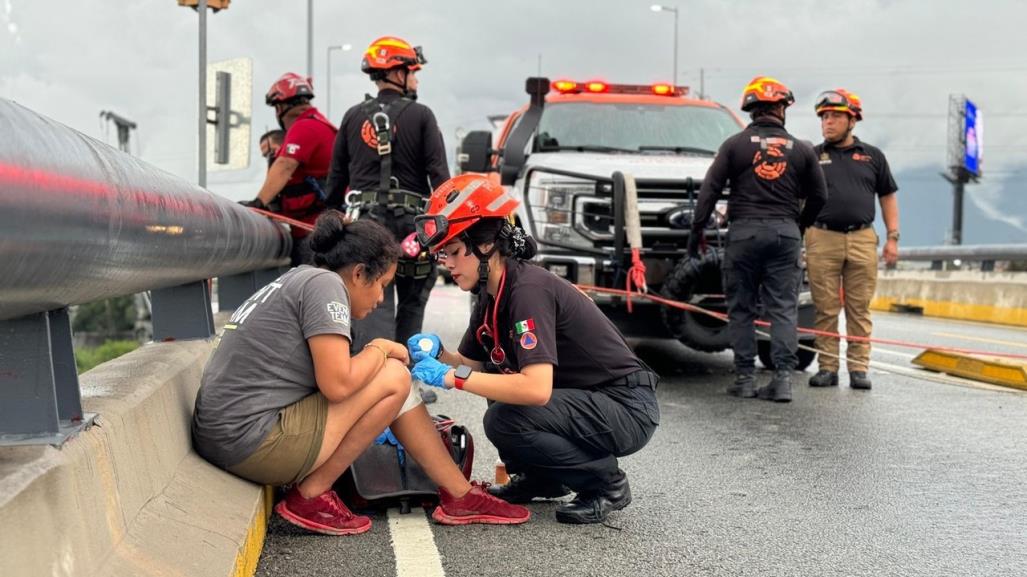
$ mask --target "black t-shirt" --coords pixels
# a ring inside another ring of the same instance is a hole
[[[877,196],[885,196],[897,192],[897,187],[885,155],[877,148],[857,139],[850,147],[840,148],[825,142],[817,145],[815,150],[828,184],[829,198],[816,220],[832,227],[843,227],[873,223],[876,213],[875,201]]]
[[[553,388],[593,388],[641,370],[642,365],[613,324],[588,297],[582,294],[567,281],[538,266],[509,258],[507,262],[507,276],[498,314],[500,340],[510,369],[516,371],[531,364],[548,363],[554,366]],[[489,361],[488,351],[477,341],[476,333],[482,321],[472,315],[471,323],[460,344],[459,351],[464,357],[482,362]],[[493,301],[490,296],[488,311],[490,325]]]
[[[722,144],[703,181],[692,224],[694,228],[704,228],[722,191],[730,180],[731,191],[728,200],[728,219],[733,220],[741,218],[784,218],[798,221],[803,226],[811,225],[827,197],[826,185],[811,145],[789,134],[780,121],[769,117],[762,117]],[[761,140],[767,144],[764,151]],[[805,205],[799,204],[805,198]]]
[[[442,134],[432,111],[427,106],[413,101],[396,117],[390,113],[391,134],[392,176],[398,180],[401,189],[429,196],[432,190],[450,178]],[[380,183],[380,164],[376,136],[362,103],[350,108],[344,115],[334,146],[327,184],[329,199],[342,198],[347,188],[363,191],[377,190]],[[401,94],[394,90],[381,90],[377,97],[379,102],[388,105],[401,98]]]

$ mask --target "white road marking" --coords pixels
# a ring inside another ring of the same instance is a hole
[[[909,353],[887,349],[876,346],[872,348],[872,353],[879,353],[903,357],[909,359],[913,359],[918,355]]]
[[[965,340],[991,344],[995,344],[1014,347],[1027,348],[1027,342],[1017,342],[990,338],[980,337],[944,332],[934,332],[933,335],[960,339]]]
[[[444,572],[438,550],[435,545],[432,531],[427,518],[420,508],[415,508],[408,514],[400,514],[398,509],[389,509],[387,513],[392,545],[396,561],[396,577],[444,577]]]

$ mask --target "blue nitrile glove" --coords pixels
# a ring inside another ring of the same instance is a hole
[[[401,467],[405,462],[405,450],[403,446],[394,435],[390,428],[388,427],[375,439],[374,444],[379,445],[384,445],[389,444],[395,446],[397,450],[397,458]]]
[[[429,333],[417,333],[410,337],[407,341],[408,350],[412,358],[419,353],[428,353],[432,358],[437,359],[441,356],[442,348],[440,339],[437,335]]]
[[[452,368],[448,365],[437,360],[429,356],[428,353],[419,351],[414,356],[414,360],[417,361],[411,372],[413,378],[433,387],[445,388],[445,376]]]

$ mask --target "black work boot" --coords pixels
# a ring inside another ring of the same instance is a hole
[[[513,504],[522,504],[531,502],[534,498],[551,499],[559,498],[569,494],[570,490],[562,484],[536,476],[532,477],[525,474],[516,474],[511,476],[510,481],[504,485],[493,485],[488,488],[488,492],[492,495]]]
[[[772,379],[768,385],[757,389],[757,395],[760,399],[778,402],[790,402],[792,398],[791,370],[776,370]]]
[[[626,475],[619,480],[599,490],[579,492],[571,502],[560,506],[556,509],[555,514],[557,521],[564,523],[579,524],[602,523],[612,512],[625,508],[631,501],[631,494]]]
[[[850,377],[850,386],[852,389],[869,390],[872,388],[872,384],[865,371],[850,371],[849,375]]]
[[[743,398],[753,398],[756,396],[755,385],[755,378],[753,373],[749,372],[741,372],[736,375],[734,383],[727,388],[727,393],[730,395]]]
[[[814,387],[833,387],[838,386],[839,381],[837,372],[821,369],[813,376],[808,381],[809,386]]]

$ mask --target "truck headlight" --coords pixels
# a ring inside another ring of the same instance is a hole
[[[526,198],[530,206],[530,214],[536,234],[540,240],[583,247],[591,247],[592,243],[573,229],[571,225],[576,196],[582,195],[595,195],[596,182],[589,180],[536,171],[530,176]]]

